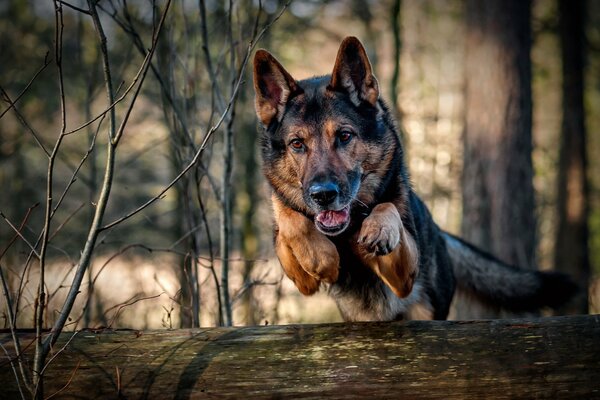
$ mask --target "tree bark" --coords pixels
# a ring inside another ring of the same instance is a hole
[[[259,190],[260,186],[258,172],[260,171],[256,167],[259,163],[256,156],[257,140],[257,135],[253,134],[239,135],[240,146],[237,149],[236,153],[240,160],[244,169],[244,176],[240,179],[243,192],[244,192],[243,201],[238,200],[237,208],[242,215],[241,242],[242,255],[244,259],[243,274],[243,280],[244,284],[247,288],[244,292],[241,299],[241,305],[243,309],[245,325],[255,325],[260,322],[261,317],[256,306],[256,301],[252,284],[252,274],[256,259],[259,253],[259,239],[256,227],[259,225],[255,219],[255,215],[259,201]],[[250,125],[243,127],[242,131],[247,132],[251,132],[254,127]]]
[[[462,181],[463,207],[462,234],[464,238],[508,263],[528,268],[535,267],[536,230],[532,159],[532,107],[530,50],[531,46],[531,1],[511,0],[493,0],[489,1],[469,0],[467,4],[466,82],[465,103],[464,162]],[[493,317],[499,315],[497,310],[476,309],[464,299],[458,303],[457,313],[458,318]]]
[[[576,279],[582,290],[580,295],[559,312],[563,313],[588,313],[588,288],[590,272],[590,263],[588,249],[589,186],[587,179],[586,135],[584,101],[585,28],[585,1],[570,2],[559,0],[559,25],[562,59],[562,106],[563,110],[558,175],[558,191],[557,195],[558,221],[555,251],[555,269],[568,273]]]
[[[596,398],[600,395],[598,384],[600,377],[600,318],[596,316],[572,316],[537,319],[492,320],[462,322],[426,321],[222,328],[149,332],[125,331],[81,331],[72,339],[72,334],[64,333],[54,348],[55,353],[64,348],[46,370],[46,397],[63,388],[61,398],[240,398],[370,398],[445,399]],[[3,397],[12,398],[18,395],[15,379],[5,354],[1,353],[0,383]],[[12,354],[10,334],[0,334],[0,342]],[[30,351],[31,334],[22,334],[24,347]]]

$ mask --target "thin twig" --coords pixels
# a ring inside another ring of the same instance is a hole
[[[31,215],[32,211],[39,206],[39,203],[37,203],[30,207],[29,207],[18,229],[18,232],[21,232],[24,228]],[[8,251],[10,248],[16,241],[20,236],[19,234],[16,234],[9,242],[2,252],[0,254],[0,261]]]
[[[49,366],[68,346],[80,332],[79,331],[75,331],[64,345],[46,362],[43,369],[42,370],[42,375],[45,371]]]
[[[69,387],[73,380],[75,376],[75,375],[79,368],[81,364],[82,360],[78,360],[77,364],[71,375],[65,385],[60,389],[51,395],[44,400],[48,400],[58,395]]]
[[[63,5],[67,6],[67,7],[84,14],[89,15],[91,14],[89,10],[84,9],[73,5],[63,0],[58,0],[59,3]]]
[[[9,107],[8,107],[0,113],[0,119],[11,109],[16,106],[16,105],[21,98],[29,89],[39,75],[45,70],[47,66],[51,64],[52,60],[48,58],[48,53],[46,53],[42,67],[36,72],[25,87],[17,96],[14,100],[11,100],[7,93],[2,88],[2,93],[5,99],[5,101],[9,103]]]
[[[80,125],[75,128],[65,132],[65,135],[70,135],[76,133],[81,130],[87,127],[110,112],[120,103],[124,100],[127,96],[138,84],[141,85],[140,78],[143,81],[142,75],[147,66],[150,61],[151,56],[150,51],[144,59],[139,70],[138,71],[130,84],[126,89],[121,96],[120,96],[112,103],[95,117]],[[117,93],[122,85],[122,84],[118,86]],[[171,0],[168,0],[168,4],[170,4]]]
[[[9,321],[9,325],[17,360],[18,361],[19,369],[24,386],[29,389],[30,385],[30,378],[25,367],[23,358],[22,357],[22,353],[20,341],[16,331],[16,322],[12,307],[9,289],[2,268],[0,264],[0,279],[2,286],[3,294],[5,298],[7,312]],[[19,391],[21,391],[19,380],[17,375],[17,382],[19,386]]]
[[[254,279],[246,282],[238,291],[233,297],[231,301],[234,306],[244,295],[247,291],[256,286],[274,286],[280,283],[278,281],[274,282],[266,282],[260,279]]]
[[[58,200],[52,212],[51,218],[59,208],[74,182],[76,182],[78,173],[87,160],[89,156],[94,150],[96,139],[105,116],[103,116],[99,123],[97,128],[92,138],[90,146],[78,165],[77,166],[74,171],[69,182]]]
[[[71,336],[61,349],[58,350],[45,364],[40,373],[42,376],[49,365],[66,349],[71,342],[77,335],[80,332],[76,331]],[[57,392],[50,396],[50,398],[59,393],[68,387],[76,372],[79,366],[79,361],[78,364],[71,376],[66,385]],[[35,391],[37,393],[39,388],[36,386]]]
[[[14,226],[14,225],[6,216],[1,210],[0,212],[0,217],[5,220],[5,221],[16,234],[30,249],[36,256],[39,260],[41,258],[41,254],[36,251],[34,246],[25,238],[18,228]]]
[[[116,319],[117,319],[123,308],[128,307],[137,303],[141,301],[149,300],[157,298],[166,293],[164,292],[163,292],[156,295],[148,296],[132,300],[112,307],[106,310],[105,313],[106,314],[110,311],[115,308],[117,308],[117,310],[111,319],[108,325],[108,328],[111,328]]]
[[[48,157],[50,157],[50,152],[47,150],[39,136],[31,126],[20,112],[16,106],[2,86],[0,86],[0,92],[3,96],[5,101],[9,103],[10,105],[9,109],[12,108],[19,121],[31,134],[38,145],[46,155]]]
[[[21,398],[21,399],[25,400],[25,397],[21,387],[21,381],[19,377],[18,373],[14,364],[14,361],[5,347],[0,342],[0,347],[4,352],[9,360],[17,385]],[[17,354],[17,357],[20,361],[20,358]]]
[[[173,97],[168,89],[165,81],[156,66],[151,62],[150,67],[161,88],[161,92],[164,97],[175,114],[179,123],[181,124],[188,146],[194,147],[194,143],[191,136],[185,119],[181,109],[174,100]],[[134,25],[126,2],[124,5],[124,14],[126,22],[122,21],[114,8],[112,13],[110,12],[99,4],[99,8],[105,12],[122,28],[124,32],[131,36],[135,46],[143,57],[147,57],[147,50],[141,38]]]
[[[64,227],[64,226],[68,224],[71,220],[86,204],[87,203],[81,203],[78,208],[77,208],[67,216],[63,222],[58,226],[50,236],[49,238],[50,242]]]
[[[121,375],[120,370],[118,366],[115,367],[116,371],[116,375],[117,381],[116,380],[117,392],[117,396],[120,398],[122,394],[121,393],[122,388],[121,387]]]
[[[212,58],[210,53],[208,37],[207,18],[205,0],[199,0],[199,4],[201,21],[200,26],[201,26],[202,48],[205,55],[204,59],[205,59],[207,70],[212,86],[212,92],[216,99],[221,113],[226,109],[224,100],[221,94],[218,83],[217,75],[212,64]]]
[[[16,312],[13,308],[12,300],[9,289],[8,284],[3,272],[2,266],[0,264],[0,279],[2,286],[3,293],[6,305],[7,313],[9,321],[9,325],[13,341],[13,343],[17,357],[20,371],[24,386],[29,390],[30,386],[30,378],[26,371],[23,360],[21,356],[22,354],[20,341],[16,332],[17,327],[16,324]],[[36,204],[29,208],[18,229],[17,233],[9,243],[0,255],[0,260],[4,256],[19,236],[20,231],[24,229],[31,214],[38,204]],[[19,390],[21,390],[20,385],[19,386]]]

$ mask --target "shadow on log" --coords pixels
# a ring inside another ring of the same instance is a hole
[[[64,348],[47,369],[45,383],[46,397],[60,390],[59,398],[187,399],[192,398],[386,398],[431,399],[600,398],[600,316],[572,316],[547,318],[454,322],[411,322],[273,326],[141,332],[135,331],[85,331],[63,334],[54,351]],[[0,371],[0,398],[18,398],[19,394],[9,358],[3,354]],[[10,333],[0,333],[0,343],[12,353]],[[30,333],[21,335],[24,347],[34,339]],[[33,356],[29,345],[27,357]]]

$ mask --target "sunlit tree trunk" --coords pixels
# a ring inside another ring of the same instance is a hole
[[[404,133],[403,124],[403,114],[399,102],[399,86],[401,71],[401,58],[403,42],[402,39],[402,0],[394,0],[391,7],[391,16],[390,23],[393,36],[393,73],[390,82],[390,94],[392,109],[397,121],[398,129],[401,139],[405,147],[405,151],[408,149],[407,144],[407,138]]]
[[[536,230],[532,159],[532,107],[530,50],[531,46],[531,5],[529,1],[517,0],[468,0],[466,9],[467,19],[465,117],[464,144],[464,167],[462,180],[463,202],[462,235],[469,241],[509,263],[528,268],[535,266]],[[458,302],[457,313],[458,318],[489,317],[499,316],[495,310],[477,309],[465,299]]]
[[[585,2],[559,0],[559,27],[562,57],[562,111],[563,109],[558,176],[558,194],[557,198],[558,222],[555,251],[555,269],[569,273],[574,277],[582,289],[581,295],[559,312],[565,313],[588,313],[588,299],[587,290],[590,272],[590,265],[588,249],[588,225],[589,205],[588,201],[589,189],[587,178],[586,134],[584,104],[585,22]]]
[[[377,30],[373,25],[375,21],[371,6],[368,2],[360,0],[353,0],[351,4],[353,14],[356,15],[362,24],[364,29],[364,37],[361,38],[366,47],[371,64],[374,70],[378,71],[379,58],[376,50],[378,47],[378,39]]]

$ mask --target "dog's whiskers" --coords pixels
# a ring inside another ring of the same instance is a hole
[[[364,211],[361,211],[361,214],[366,215],[370,214],[369,213],[369,206],[363,202],[356,198],[355,198],[351,200],[356,203],[361,207],[365,209]]]

